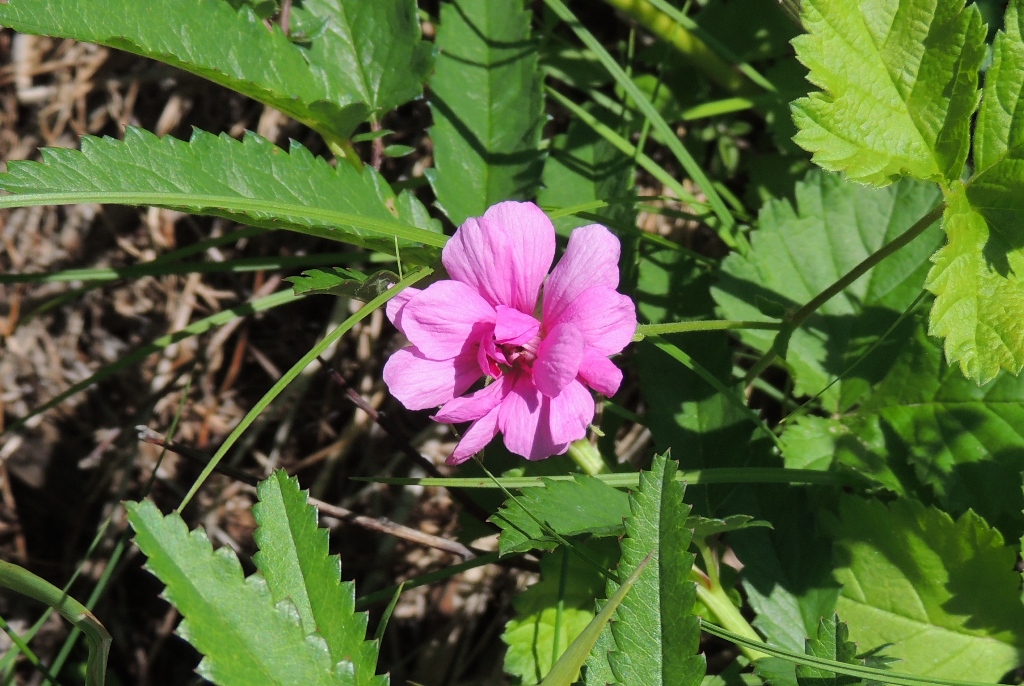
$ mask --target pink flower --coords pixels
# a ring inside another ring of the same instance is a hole
[[[535,204],[508,201],[490,207],[482,218],[468,218],[443,249],[442,261],[451,279],[439,281],[422,290],[408,288],[389,302],[386,315],[413,344],[393,354],[384,368],[384,379],[393,395],[410,410],[442,406],[433,419],[446,423],[472,422],[447,463],[459,464],[484,448],[501,431],[508,450],[533,461],[565,452],[571,442],[584,437],[596,407],[588,387],[610,397],[618,390],[623,374],[607,357],[621,351],[632,339],[637,323],[634,305],[628,297],[617,292],[620,243],[604,226],[590,225],[573,230],[564,256],[544,283],[555,252],[555,230],[550,220]],[[482,376],[490,380],[481,389],[466,393]],[[542,306],[537,307],[543,285]]]

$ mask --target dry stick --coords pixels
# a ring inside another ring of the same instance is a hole
[[[308,501],[324,513],[342,520],[356,524],[370,530],[388,534],[454,554],[468,560],[478,556],[472,550],[460,543],[426,533],[397,523],[382,517],[378,518],[361,515],[342,507],[330,504],[309,496]],[[138,426],[139,439],[180,455],[203,465],[208,464],[211,456],[203,452],[175,442],[169,442],[160,434],[145,426]],[[215,470],[229,477],[254,487],[258,486],[259,478],[228,465],[218,464]]]
[[[821,307],[832,298],[840,293],[884,259],[910,243],[942,216],[946,206],[945,202],[942,202],[903,233],[870,255],[825,290],[799,309],[785,317],[784,326],[769,349],[745,375],[744,384],[748,386],[769,366],[788,344],[789,337],[797,329]]]
[[[340,373],[335,369],[331,367],[322,359],[318,358],[324,368],[328,369],[332,379],[344,390],[348,400],[366,413],[385,432],[395,439],[403,453],[427,472],[429,476],[436,478],[443,478],[442,474],[432,462],[411,446],[407,437],[382,416],[380,412],[367,402],[365,398],[351,387]],[[480,521],[486,524],[491,514],[478,503],[460,491],[449,489],[449,494]]]

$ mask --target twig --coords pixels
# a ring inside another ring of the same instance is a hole
[[[382,517],[378,518],[361,515],[342,507],[330,504],[309,496],[308,501],[326,514],[371,530],[391,535],[461,556],[465,560],[473,559],[478,555],[463,544],[407,527]],[[210,455],[185,445],[167,441],[164,436],[145,426],[137,426],[140,441],[155,445],[204,465],[209,463]],[[255,488],[259,482],[258,478],[243,471],[222,463],[217,465],[216,471]]]

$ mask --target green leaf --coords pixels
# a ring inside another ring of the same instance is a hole
[[[165,584],[164,597],[176,607],[184,618],[177,632],[205,656],[197,669],[201,676],[221,686],[250,686],[254,684],[316,684],[346,686],[356,683],[351,677],[342,676],[344,670],[336,671],[326,643],[322,639],[306,635],[293,604],[277,604],[262,577],[255,575],[246,578],[234,553],[228,548],[213,549],[201,528],[190,533],[177,512],[164,517],[150,500],[139,503],[127,503],[129,521],[136,533],[135,542],[147,557],[147,568]]]
[[[535,194],[541,171],[540,137],[543,124],[541,81],[536,46],[530,35],[530,12],[524,9],[522,0],[458,0],[442,5],[436,43],[441,52],[430,82],[430,103],[434,119],[431,135],[434,146],[434,169],[427,172],[440,206],[456,226],[469,217],[481,216],[490,205],[507,199],[529,199]]]
[[[981,388],[963,376],[958,367],[945,364],[940,346],[920,330],[867,402],[857,410],[835,418],[806,418],[783,434],[788,467],[830,469],[833,458],[868,473],[892,491],[930,499],[955,516],[973,510],[1008,536],[1017,537],[1024,524],[1020,475],[1024,468],[1024,380],[1004,372]],[[792,440],[789,434],[795,430],[802,440]],[[811,465],[804,456],[813,456],[816,463]],[[821,441],[821,448],[814,448],[814,441]]]
[[[526,489],[514,499],[507,500],[499,511],[489,519],[500,527],[499,551],[502,556],[538,548],[551,550],[559,543],[558,539],[541,527],[537,520],[547,525],[562,537],[586,534],[597,536],[619,536],[623,530],[623,518],[630,515],[628,495],[591,476],[575,475],[573,481],[544,480],[545,487]]]
[[[319,28],[315,38],[311,40],[305,55],[312,67],[330,74],[341,92],[353,95],[375,112],[384,112],[422,95],[422,85],[431,69],[433,46],[420,39],[420,27],[415,0],[303,0],[301,5],[294,7],[292,15],[296,30],[315,26]]]
[[[137,0],[128,7],[119,0],[91,0],[87,2],[66,2],[62,0],[11,0],[0,5],[0,24],[21,32],[68,38],[105,45],[154,59],[181,68],[269,105],[318,130],[344,139],[371,113],[372,105],[351,89],[343,70],[334,65],[309,64],[303,49],[292,43],[276,25],[269,29],[248,6],[237,10],[222,0]],[[383,1],[365,4],[391,4]]]
[[[1013,0],[1006,14],[1006,31],[997,34],[993,48],[993,65],[987,73],[983,98],[975,134],[974,159],[978,172],[966,187],[957,183],[948,195],[943,224],[949,243],[935,255],[927,286],[937,297],[931,314],[931,334],[945,338],[946,358],[959,364],[966,375],[981,384],[993,378],[1001,367],[1017,374],[1024,366],[1024,285],[1020,279],[1024,263],[1024,235],[1020,228],[1024,213],[1024,149],[1020,146],[1024,131],[1024,105],[1018,97],[1024,85],[1024,42],[1021,37],[1021,2]]]
[[[328,530],[317,527],[317,508],[307,503],[307,492],[299,490],[298,481],[281,470],[259,484],[257,493],[259,500],[252,509],[258,527],[253,537],[260,549],[252,559],[266,581],[274,602],[288,601],[297,609],[304,633],[322,638],[327,643],[332,663],[345,662],[353,683],[362,686],[385,686],[389,681],[387,676],[375,676],[378,649],[376,641],[366,641],[367,615],[354,611],[354,583],[342,583],[340,558],[328,552]]]
[[[752,250],[744,256],[734,252],[723,261],[720,281],[711,291],[725,319],[772,321],[760,311],[759,302],[769,301],[793,310],[812,299],[876,250],[911,227],[940,201],[940,193],[933,184],[905,179],[885,189],[875,189],[843,180],[839,175],[813,171],[795,187],[796,208],[786,199],[768,201],[759,213],[758,230],[751,237]],[[937,224],[824,305],[790,338],[786,359],[793,372],[796,395],[813,395],[823,390],[889,328],[920,293],[928,266],[928,258],[941,242],[941,232]],[[823,402],[830,411],[845,410],[861,397],[873,383],[881,379],[904,340],[912,333],[912,326],[904,326],[891,334],[871,355],[824,395]],[[769,331],[747,330],[740,333],[742,342],[764,352],[771,346],[776,333]]]
[[[691,533],[685,526],[690,507],[682,502],[684,486],[674,480],[677,464],[663,456],[657,456],[650,471],[642,473],[639,489],[629,497],[632,516],[626,520],[627,535],[622,541],[620,573],[632,572],[652,550],[655,557],[617,610],[611,632],[617,648],[608,657],[611,668],[622,686],[697,686],[705,674],[705,656],[697,654],[700,631],[698,618],[691,613],[696,594],[694,582],[689,579],[694,556],[687,552]],[[609,594],[615,585],[609,582]]]
[[[839,621],[838,613],[831,616],[821,618],[816,636],[808,640],[806,646],[806,653],[812,656],[850,664],[863,664],[862,660],[857,659],[857,645],[847,639],[849,632],[846,623]],[[852,686],[863,682],[859,679],[845,675],[841,675],[821,669],[804,665],[797,665],[795,669],[798,686]]]
[[[960,177],[968,151],[971,117],[978,103],[978,71],[985,53],[985,29],[977,6],[964,7],[964,0],[803,0],[801,20],[808,33],[793,40],[799,58],[810,70],[808,80],[822,90],[793,103],[794,120],[800,130],[794,140],[813,154],[813,161],[826,169],[845,172],[852,180],[883,186],[906,174],[921,179],[952,181]]]
[[[585,123],[575,119],[570,124],[566,134],[555,137],[543,169],[542,186],[537,195],[538,203],[545,207],[567,208],[593,201],[617,201],[592,212],[600,217],[606,217],[611,222],[635,227],[636,212],[632,203],[627,202],[632,191],[634,174],[632,161]],[[568,215],[553,220],[558,232],[566,236],[574,228],[593,223],[592,219]],[[595,116],[606,111],[593,108]]]
[[[709,537],[751,528],[771,528],[771,524],[763,520],[758,520],[748,515],[730,515],[723,518],[709,518],[698,516],[688,517],[686,524],[687,528],[691,529],[693,540],[703,540]]]
[[[83,201],[158,205],[195,213],[226,217],[242,223],[273,228],[283,228],[334,240],[339,240],[394,253],[394,237],[441,247],[446,241],[438,226],[408,191],[397,197],[377,173],[367,167],[361,173],[346,163],[333,167],[294,141],[288,154],[256,134],[247,134],[242,142],[197,130],[188,143],[171,137],[159,138],[141,129],[128,128],[124,142],[109,138],[83,137],[81,151],[52,148],[42,150],[42,162],[10,162],[7,174],[0,174],[0,189],[19,195],[51,194],[43,199],[31,198],[37,204]]]
[[[286,281],[292,282],[295,295],[310,294],[325,294],[346,297],[364,301],[368,301],[378,296],[400,280],[398,275],[388,270],[381,270],[369,275],[353,270],[337,267],[322,269],[305,270],[300,277],[286,277]]]
[[[1019,601],[1019,576],[1014,569],[1016,551],[1004,545],[1002,536],[971,511],[955,521],[943,512],[904,498],[889,505],[845,495],[840,501],[838,518],[827,521],[835,540],[834,557],[836,579],[844,586],[837,610],[850,626],[850,637],[865,649],[892,642],[889,655],[902,660],[901,671],[924,676],[994,682],[1024,660],[1024,608]]]
[[[812,514],[818,505],[806,488],[761,485],[751,492],[748,488],[740,493],[751,493],[739,506],[771,522],[773,530],[754,529],[732,533],[726,539],[743,566],[741,578],[747,601],[756,614],[753,624],[765,636],[767,643],[796,652],[803,652],[806,639],[815,635],[819,618],[833,614],[840,589],[831,577],[830,542],[820,535]]]
[[[605,579],[598,571],[570,551],[563,549],[541,557],[541,579],[515,598],[513,604],[517,615],[507,622],[501,639],[509,646],[504,659],[504,671],[520,678],[523,684],[536,684],[550,671],[552,666],[595,616],[594,599],[602,594]],[[594,541],[581,546],[590,559],[609,566],[614,562],[617,552],[614,542],[603,541],[597,546]],[[557,626],[557,654],[554,652]]]

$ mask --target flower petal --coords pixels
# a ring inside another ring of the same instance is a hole
[[[562,313],[559,321],[572,323],[583,333],[586,343],[600,353],[606,356],[620,352],[630,342],[636,330],[637,322],[635,307],[631,299],[609,287],[595,286],[581,293]]]
[[[496,308],[496,323],[494,333],[494,339],[498,344],[523,345],[536,337],[540,329],[540,323],[531,315],[522,313],[518,310],[499,304]]]
[[[445,280],[434,283],[415,297],[402,309],[400,319],[407,337],[422,354],[431,359],[449,359],[466,352],[492,330],[495,320],[495,310],[469,286],[457,281]]]
[[[485,448],[486,446],[498,433],[498,424],[499,408],[496,407],[479,419],[473,422],[464,433],[462,438],[451,455],[446,459],[446,464],[451,465],[460,464]]]
[[[386,306],[386,314],[388,318],[401,333],[405,333],[402,322],[402,318],[405,307],[413,297],[422,292],[422,289],[407,287],[389,300]]]
[[[548,420],[551,439],[555,444],[568,444],[574,441],[585,437],[588,425],[593,421],[595,410],[595,402],[589,391],[579,381],[573,381],[564,388],[560,394],[548,400],[549,408]]]
[[[535,204],[509,201],[496,204],[488,209],[483,217],[467,219],[448,242],[442,252],[442,262],[451,277],[468,285],[486,299],[492,306],[505,305],[531,315],[535,308],[539,291],[553,259],[555,248],[555,231],[550,220]]]
[[[536,386],[541,393],[549,397],[557,396],[577,375],[584,356],[585,342],[583,333],[573,324],[568,322],[557,325],[540,344],[533,367],[534,381]]]
[[[470,394],[450,400],[433,416],[434,420],[443,423],[459,423],[477,420],[498,406],[511,389],[511,377],[506,376],[497,380],[483,388]]]
[[[623,375],[620,369],[604,355],[591,346],[586,346],[579,372],[579,377],[591,388],[607,397],[613,396],[618,390],[621,384]]]
[[[546,325],[551,327],[559,323],[563,311],[583,292],[595,286],[602,286],[613,289],[618,286],[620,245],[618,238],[601,225],[594,224],[578,228],[571,233],[566,251],[551,273],[544,290],[543,319]]]
[[[511,393],[504,399],[499,407],[498,425],[504,437],[504,442],[508,450],[529,460],[540,460],[566,451],[569,443],[559,444],[552,440],[550,432],[548,399],[539,392],[530,376],[524,374],[517,379]]]
[[[471,353],[444,360],[427,359],[416,347],[406,347],[392,354],[385,365],[382,376],[391,393],[409,410],[418,410],[440,406],[465,393],[481,376],[475,355]]]

